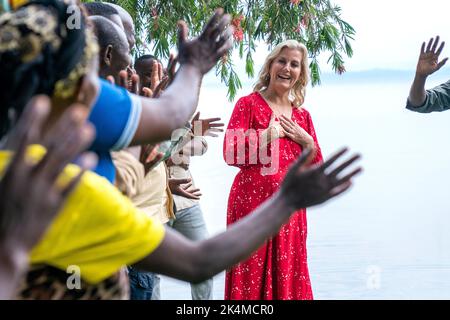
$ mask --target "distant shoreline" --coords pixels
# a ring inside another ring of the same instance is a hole
[[[395,83],[408,81],[412,82],[415,71],[414,69],[408,70],[377,69],[376,69],[371,70],[357,71],[350,71],[340,75],[330,72],[325,72],[321,74],[321,84],[341,84],[352,83],[362,81],[366,83],[369,82],[373,83],[386,82],[395,82]],[[450,68],[444,68],[429,77],[428,82],[444,82],[450,79]],[[213,75],[208,75],[207,79],[203,82],[204,87],[217,87],[221,80]],[[243,87],[252,87],[257,78],[248,80],[245,76],[240,75]]]

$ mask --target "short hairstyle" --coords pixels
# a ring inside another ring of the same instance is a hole
[[[150,54],[146,54],[139,57],[135,60],[134,68],[137,69],[138,65],[146,60],[157,60],[158,62],[158,59],[154,56]]]
[[[128,51],[128,43],[125,34],[121,28],[117,26],[114,22],[102,16],[95,15],[88,18],[94,26],[95,35],[96,34],[99,46],[102,51],[109,45],[111,45],[117,50],[124,50]],[[123,35],[121,37],[121,31]]]
[[[97,15],[102,17],[109,18],[113,15],[119,15],[119,13],[116,8],[105,3],[95,1],[97,2],[92,2],[84,3],[84,6],[89,16],[93,16]]]

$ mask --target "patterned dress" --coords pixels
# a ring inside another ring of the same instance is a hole
[[[237,166],[240,170],[233,183],[228,200],[227,219],[228,226],[249,214],[277,191],[290,165],[302,153],[302,147],[287,137],[275,140],[265,149],[259,148],[260,133],[268,127],[272,113],[272,109],[257,91],[238,100],[233,112],[225,135],[224,146],[224,157],[227,164]],[[238,299],[249,300],[262,299],[266,300],[277,299],[291,299],[296,300],[313,298],[308,270],[306,245],[307,233],[306,210],[300,210],[291,216],[289,222],[282,226],[278,234],[264,244],[247,260],[231,268],[226,274],[225,299]],[[302,108],[292,108],[292,119],[310,134],[316,143],[316,155],[313,163],[322,162],[322,155],[317,140],[311,117],[308,111]]]

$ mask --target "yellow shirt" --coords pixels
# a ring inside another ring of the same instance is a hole
[[[56,267],[65,271],[69,265],[79,266],[82,278],[91,283],[97,283],[116,273],[123,265],[129,265],[137,262],[155,250],[159,245],[164,237],[164,229],[163,225],[139,210],[108,181],[92,172],[85,172],[79,184],[68,198],[64,206],[51,224],[41,240],[33,249],[30,255],[31,264],[44,264]],[[79,172],[80,168],[74,165],[68,165],[60,177],[58,183],[65,184]],[[45,149],[39,146],[31,146],[28,151],[30,156],[34,159],[39,159],[45,154]],[[3,172],[10,159],[11,153],[6,151],[0,151],[0,172]]]

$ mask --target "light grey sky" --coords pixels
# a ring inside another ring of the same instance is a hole
[[[422,42],[438,35],[447,43],[440,58],[450,57],[450,0],[343,0],[330,0],[341,7],[341,17],[353,26],[356,32],[355,39],[352,43],[354,54],[352,58],[344,58],[347,72],[353,72],[378,69],[399,70],[415,70],[420,49]],[[260,43],[253,55],[254,62],[255,78],[249,79],[245,74],[245,59],[239,60],[238,50],[234,50],[233,56],[234,68],[244,85],[254,82],[269,52],[265,43]],[[319,59],[321,73],[332,72],[331,66],[327,64],[329,53],[323,53]],[[218,83],[214,68],[207,77],[205,83]],[[450,74],[450,62],[448,62],[438,74]]]
[[[331,0],[342,8],[341,17],[355,28],[356,32],[355,39],[352,43],[354,51],[353,57],[344,59],[347,72],[377,69],[410,70],[415,68],[421,43],[439,34],[442,40],[447,41],[450,47],[450,0],[444,0],[365,0]],[[255,71],[258,72],[263,63],[268,51],[265,45],[261,43],[254,55],[255,65]],[[324,53],[319,60],[322,73],[331,71],[331,67],[326,62],[330,54]],[[245,70],[245,63],[238,60],[237,52],[234,59],[236,66],[236,70],[243,79],[245,78],[244,71],[240,72],[238,70]],[[450,50],[447,46],[442,53],[442,57],[450,56]]]
[[[370,0],[331,0],[342,8],[342,18],[351,24],[356,29],[356,37],[353,43],[354,55],[352,59],[346,59],[346,67],[348,71],[357,71],[375,69],[414,69],[416,64],[419,51],[422,42],[427,40],[431,37],[438,35],[450,45],[450,1],[446,0]],[[450,50],[447,46],[442,53],[442,57],[450,55]],[[322,64],[322,71],[327,71],[332,69]]]

